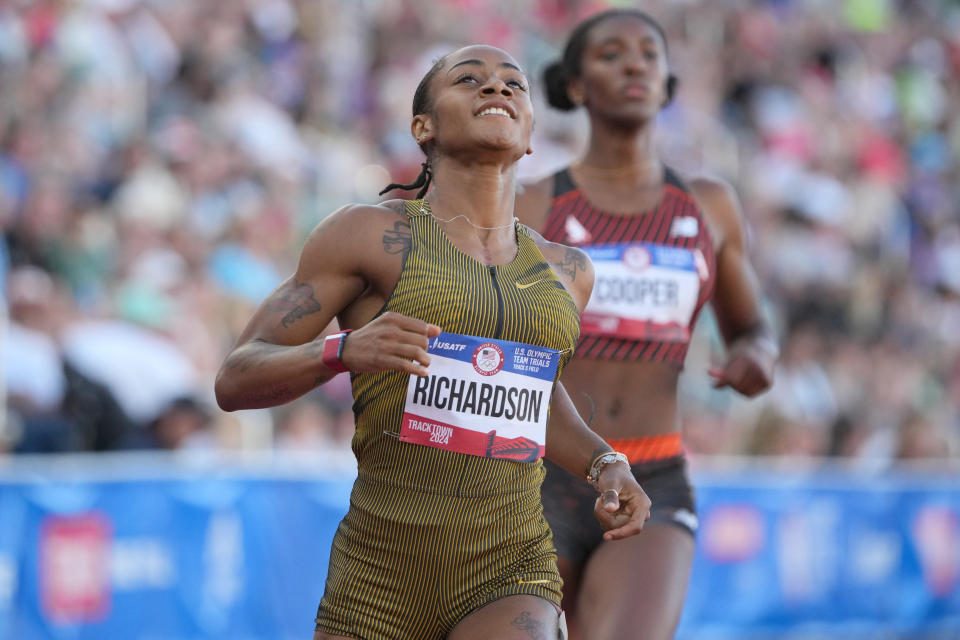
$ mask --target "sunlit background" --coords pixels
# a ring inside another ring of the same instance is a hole
[[[958,0],[652,0],[641,3],[534,0],[9,0],[0,3],[0,273],[7,307],[2,346],[5,418],[0,425],[0,639],[307,638],[322,590],[327,550],[352,481],[350,388],[346,375],[283,408],[225,414],[213,402],[213,379],[220,362],[258,303],[292,271],[305,235],[330,212],[349,202],[376,202],[383,185],[413,179],[423,158],[408,131],[413,90],[435,57],[469,43],[486,42],[510,51],[528,71],[535,96],[534,154],[521,161],[521,177],[537,178],[575,159],[586,139],[586,118],[551,110],[539,92],[539,74],[580,18],[608,6],[638,6],[663,23],[680,92],[660,118],[657,135],[665,160],[683,172],[706,171],[731,181],[742,200],[752,255],[783,356],[772,391],[751,402],[712,388],[705,370],[724,353],[709,314],[700,322],[682,380],[683,429],[701,502],[702,534],[679,639],[960,638],[960,33]]]

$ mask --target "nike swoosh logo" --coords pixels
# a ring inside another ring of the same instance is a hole
[[[539,283],[547,280],[547,278],[541,278],[541,279],[528,283],[523,283],[515,282],[517,289],[522,290],[526,289],[535,285]]]
[[[517,579],[518,584],[545,584],[555,582],[551,580],[542,579],[538,580],[525,580],[521,578]]]

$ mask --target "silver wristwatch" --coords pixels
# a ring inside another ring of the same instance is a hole
[[[589,472],[586,478],[589,483],[598,489],[598,485],[599,477],[603,469],[608,465],[620,461],[626,463],[629,467],[629,459],[622,453],[613,451],[601,455],[594,459],[590,467]]]

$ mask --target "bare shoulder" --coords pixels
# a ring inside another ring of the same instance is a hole
[[[352,245],[367,242],[371,236],[379,237],[385,229],[393,229],[399,222],[409,227],[403,208],[403,200],[393,200],[378,204],[352,204],[346,205],[330,214],[314,227],[307,240],[307,246],[346,243]]]
[[[376,204],[348,204],[331,213],[315,227],[311,235],[318,233],[322,234],[345,227],[353,227],[354,232],[363,231],[366,226],[378,226],[382,224],[406,218],[402,200],[391,200]]]
[[[739,198],[735,189],[728,180],[712,175],[699,174],[684,178],[695,198],[701,206],[712,217],[725,217],[732,214],[739,219],[741,206]]]
[[[716,241],[721,245],[726,240],[742,236],[743,217],[742,205],[735,189],[727,180],[716,176],[703,174],[698,174],[683,178],[706,216]]]
[[[573,297],[581,310],[585,307],[592,292],[594,281],[594,271],[592,263],[588,255],[581,249],[547,240],[535,230],[530,229],[530,235],[550,266]]]
[[[405,254],[410,248],[410,228],[404,209],[402,200],[392,200],[377,204],[349,204],[331,213],[312,230],[305,242],[301,256],[301,267],[310,272],[312,263],[327,263],[332,259],[352,271],[351,267],[359,268],[383,255]]]
[[[517,189],[515,204],[515,214],[521,222],[534,229],[541,229],[551,206],[555,178],[552,174],[536,180],[521,184]]]

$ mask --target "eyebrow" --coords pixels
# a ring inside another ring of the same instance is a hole
[[[593,45],[600,47],[610,44],[619,44],[627,42],[627,39],[620,36],[611,36]],[[651,43],[656,44],[658,43],[658,38],[651,34],[646,34],[640,37],[639,41],[643,44],[646,45]]]
[[[448,72],[449,74],[454,69],[459,66],[467,64],[478,66],[483,66],[486,64],[482,61],[477,59],[468,59],[460,62],[452,66]],[[521,73],[523,73],[522,69],[515,65],[509,62],[501,62],[499,66],[514,69]]]

